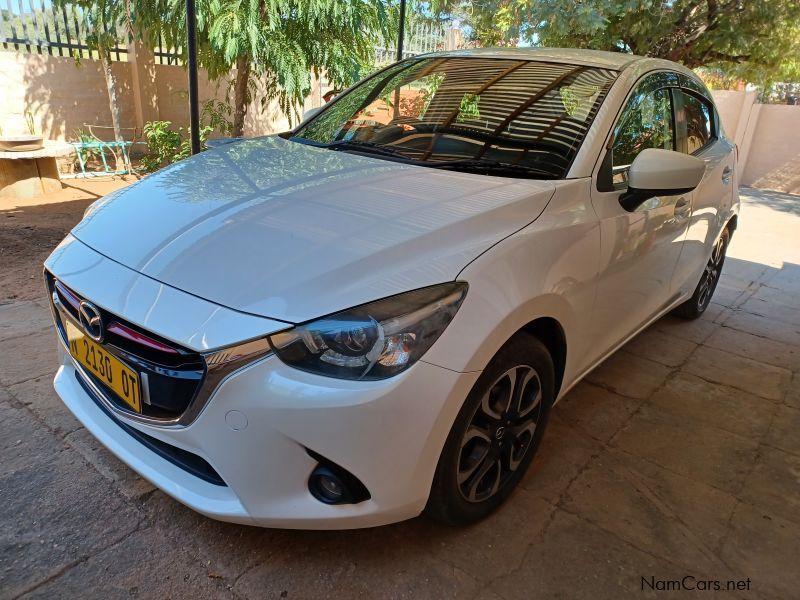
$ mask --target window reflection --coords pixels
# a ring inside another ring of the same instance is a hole
[[[660,89],[652,91],[635,93],[629,100],[614,132],[613,163],[614,183],[626,183],[628,167],[640,152],[648,148],[657,148],[673,150],[675,138],[672,111],[671,97],[668,89]]]
[[[710,110],[706,104],[695,97],[685,94],[683,95],[684,113],[686,117],[688,152],[692,153],[706,145],[712,136],[712,132]]]

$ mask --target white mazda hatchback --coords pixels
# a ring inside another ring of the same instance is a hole
[[[737,219],[736,150],[724,133],[710,93],[691,71],[669,62],[619,54],[571,50],[511,49],[463,51],[419,56],[391,65],[352,87],[289,133],[229,143],[167,168],[96,203],[46,261],[45,276],[62,353],[54,387],[76,417],[121,460],[174,498],[209,517],[242,523],[289,528],[349,528],[386,524],[426,513],[446,523],[468,523],[488,515],[509,496],[535,458],[553,403],[632,336],[669,311],[693,319],[708,308]]]

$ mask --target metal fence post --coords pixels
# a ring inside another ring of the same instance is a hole
[[[402,60],[403,56],[404,37],[405,29],[406,4],[406,0],[400,0],[400,9],[398,31],[397,51],[396,60],[398,61]]]
[[[197,64],[196,29],[196,21],[195,0],[186,0],[187,55],[189,88],[190,114],[190,126],[191,150],[192,154],[200,153],[199,110],[198,79]]]

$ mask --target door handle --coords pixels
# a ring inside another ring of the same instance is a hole
[[[732,174],[733,174],[733,169],[727,166],[723,169],[722,174],[722,182],[726,184],[730,182]]]
[[[680,217],[686,217],[691,211],[691,205],[689,201],[686,197],[680,197],[677,201],[675,205],[674,211],[674,215]]]

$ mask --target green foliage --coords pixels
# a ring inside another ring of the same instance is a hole
[[[147,153],[140,162],[147,172],[151,172],[188,157],[191,153],[191,149],[189,136],[190,130],[182,128],[173,129],[171,121],[150,121],[144,125],[143,132],[147,141]],[[210,126],[202,126],[200,132],[201,145],[204,149],[207,137],[213,130]]]
[[[364,66],[369,64],[373,43],[383,35],[392,38],[396,19],[383,0],[197,0],[198,60],[214,80],[231,72],[238,60],[244,60],[251,70],[248,79],[260,81],[261,105],[277,100],[279,108],[291,119],[299,117],[298,106],[310,92],[313,74],[324,73],[334,88],[344,88],[365,75]],[[167,44],[185,50],[185,4],[183,0],[163,0],[164,16],[158,28]],[[250,84],[247,100],[252,100],[257,89]],[[147,5],[159,5],[158,0],[150,0]]]
[[[188,157],[191,153],[190,129],[181,127],[174,129],[170,121],[150,121],[144,125],[143,130],[146,139],[147,153],[142,159],[141,164],[148,173]],[[230,117],[232,110],[228,104],[212,98],[204,103],[201,110],[200,129],[200,135],[201,149],[206,149],[206,142],[211,133],[217,133],[223,136],[230,136],[232,131],[232,124]]]
[[[457,123],[466,122],[472,120],[476,120],[480,118],[480,112],[479,108],[480,100],[480,96],[476,94],[467,92],[463,96],[460,102]]]
[[[693,68],[704,66],[723,67],[730,75],[756,83],[800,79],[800,2],[796,0],[603,0],[584,0],[577,2],[553,0],[436,0],[429,3],[435,11],[460,16],[474,29],[473,37],[484,45],[514,42],[517,38],[538,45],[556,47],[573,47],[624,52],[669,59]]]
[[[97,138],[89,132],[82,129],[76,129],[73,134],[74,141],[87,144],[98,142],[98,138]],[[99,159],[102,151],[98,148],[91,147],[87,147],[80,150],[85,158],[86,162],[90,162],[95,159]]]
[[[233,124],[230,118],[233,110],[229,104],[215,99],[211,99],[204,103],[201,112],[200,119],[201,123],[205,123],[211,132],[215,132],[224,137],[233,135]]]

